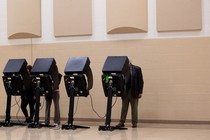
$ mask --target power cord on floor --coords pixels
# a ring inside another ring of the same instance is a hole
[[[89,96],[91,100],[91,106],[93,111],[100,119],[104,119],[106,115],[102,116],[98,115],[100,114],[95,110],[93,103],[93,100],[91,94],[89,94]]]
[[[104,119],[106,117],[106,113],[104,116],[100,116],[99,114],[95,109],[93,104],[93,100],[91,94],[88,96],[90,96],[91,102],[91,106],[93,111],[100,119]],[[112,109],[114,107],[117,101],[117,97],[116,97],[114,102],[112,106]]]

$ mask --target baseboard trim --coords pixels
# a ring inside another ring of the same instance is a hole
[[[210,121],[202,121],[186,120],[151,120],[141,119],[137,122],[142,123],[152,123],[167,124],[190,124],[205,125],[209,125],[210,123]],[[74,121],[90,122],[105,122],[105,119],[91,118],[74,118]],[[18,119],[22,120],[25,119],[23,116],[19,116],[18,115]],[[61,121],[65,122],[66,121],[69,119],[65,118],[61,118]],[[119,122],[119,119],[113,119],[110,121],[115,122]],[[12,120],[17,119],[17,117],[15,116],[11,116],[11,118]],[[132,121],[129,119],[128,119],[125,121],[129,123]],[[44,117],[40,117],[40,120],[44,120]],[[5,116],[0,116],[0,118],[5,118]],[[53,117],[50,119],[53,120]]]
[[[152,123],[167,124],[192,124],[209,125],[210,123],[210,121],[202,121],[186,120],[147,120],[141,119],[137,121],[140,123]],[[73,120],[78,121],[93,122],[105,122],[105,119],[89,118],[76,118]],[[112,122],[119,122],[119,119],[112,119]],[[126,122],[130,123],[131,121],[131,119],[127,119]],[[65,118],[60,119],[63,121],[68,120]]]

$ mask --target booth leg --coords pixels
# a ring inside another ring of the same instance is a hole
[[[90,127],[75,125],[73,125],[73,121],[74,107],[74,100],[75,98],[74,93],[75,93],[74,89],[75,89],[73,85],[69,90],[70,90],[70,94],[69,109],[68,120],[68,124],[66,125],[62,125],[62,129],[70,130],[68,129],[74,130],[78,128],[90,128]]]
[[[9,94],[7,94],[7,100],[6,113],[5,123],[2,125],[7,126],[12,126],[11,121],[10,123],[11,115],[10,117],[11,109],[11,95]]]
[[[112,104],[112,86],[111,86],[109,87],[108,88],[108,95],[107,99],[108,97],[107,102],[107,106],[106,115],[106,119],[105,126],[99,126],[98,130],[101,131],[101,130],[104,131],[112,131],[116,129],[123,130],[128,129],[126,128],[122,128],[114,127],[110,125],[111,123],[111,118]]]

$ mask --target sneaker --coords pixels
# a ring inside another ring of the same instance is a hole
[[[61,128],[59,123],[54,123],[53,127],[52,128],[52,129],[57,130],[59,130]]]
[[[54,123],[55,128],[57,125],[58,127],[58,123]]]
[[[41,125],[48,126],[50,123],[51,122],[42,122]]]
[[[121,127],[125,127],[124,123],[122,122],[119,123],[115,126],[119,128]]]
[[[59,123],[54,123],[54,126],[57,127],[61,124]]]

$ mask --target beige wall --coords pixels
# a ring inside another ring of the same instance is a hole
[[[100,78],[102,73],[101,70],[107,56],[112,55],[127,55],[133,63],[142,67],[143,74],[145,83],[143,96],[139,105],[139,119],[150,120],[178,120],[201,121],[210,121],[210,113],[209,109],[210,103],[210,50],[210,38],[187,38],[183,39],[136,40],[122,41],[92,42],[69,43],[51,44],[42,44],[34,45],[31,50],[31,45],[17,46],[1,46],[0,49],[1,58],[0,65],[0,69],[2,72],[6,63],[10,58],[26,58],[29,63],[40,57],[54,57],[56,60],[59,67],[59,71],[63,73],[67,61],[69,57],[78,56],[89,56],[91,63],[90,65],[93,72],[94,80],[93,89],[89,92],[92,95],[95,108],[102,117],[105,113],[106,109],[106,99],[103,92]],[[79,118],[98,118],[92,111],[90,103],[90,97],[85,98],[81,97],[79,101],[77,113],[74,117]],[[61,87],[61,96],[60,100],[61,110],[61,117],[65,118],[68,114],[68,106],[69,100],[66,93],[64,85],[62,80]],[[0,80],[0,92],[1,96],[0,101],[0,115],[5,115],[6,95],[3,85],[2,80]],[[112,119],[118,119],[120,114],[121,100],[119,97],[118,100],[112,111]],[[12,115],[15,116],[18,107],[12,107]],[[44,110],[42,108],[40,116],[44,116]],[[15,99],[14,96],[12,99],[14,104]],[[22,116],[22,112],[20,112],[18,116]],[[130,112],[128,115],[130,119]]]

